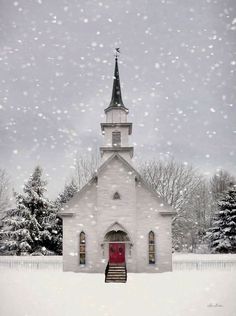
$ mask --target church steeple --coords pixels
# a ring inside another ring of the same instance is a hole
[[[104,137],[104,146],[100,147],[101,155],[105,161],[109,156],[115,153],[119,153],[122,157],[129,161],[130,161],[133,155],[133,147],[129,145],[129,136],[132,132],[132,123],[127,122],[128,109],[124,105],[122,100],[120,82],[118,64],[118,57],[119,49],[116,49],[115,67],[113,85],[112,96],[111,101],[109,105],[105,110],[106,118],[106,123],[101,123],[101,127]]]
[[[118,56],[119,50],[117,47],[116,51],[115,60],[115,64],[114,77],[113,84],[112,95],[110,103],[108,107],[108,108],[105,109],[105,112],[115,107],[119,107],[126,111],[128,111],[128,109],[124,106],[122,98],[121,90],[119,73],[118,62]]]

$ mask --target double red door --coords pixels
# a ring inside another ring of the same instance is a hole
[[[123,243],[109,243],[109,263],[124,263],[125,261],[125,244]]]

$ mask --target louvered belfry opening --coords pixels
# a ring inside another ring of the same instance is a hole
[[[112,146],[116,147],[120,147],[121,145],[121,133],[119,131],[116,131],[112,132]]]

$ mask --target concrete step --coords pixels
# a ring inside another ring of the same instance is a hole
[[[125,265],[121,264],[110,264],[108,269],[106,279],[105,277],[105,282],[108,283],[126,283],[127,275],[127,273]]]
[[[127,276],[124,274],[109,274],[108,273],[107,278],[124,278]]]
[[[127,277],[125,276],[107,276],[107,279],[124,279]]]
[[[125,269],[125,267],[123,266],[110,266],[109,269]]]
[[[125,267],[109,267],[109,270],[124,270],[125,272]]]
[[[113,279],[118,278],[124,278],[127,276],[123,275],[108,275],[107,278],[115,278]]]
[[[119,273],[113,272],[115,273],[111,272],[108,272],[107,275],[113,276],[118,275],[121,276],[126,274],[124,273]]]
[[[121,276],[109,277],[108,275],[107,280],[124,280],[127,278],[125,276]]]
[[[126,283],[126,281],[114,280],[107,280],[104,282],[109,283]]]
[[[104,282],[109,283],[125,283],[128,281],[124,280],[107,280]]]

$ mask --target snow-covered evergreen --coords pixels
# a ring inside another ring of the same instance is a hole
[[[218,202],[218,211],[213,221],[212,226],[208,231],[206,236],[209,241],[212,252],[221,253],[236,253],[236,185],[232,186],[222,194],[222,198]]]
[[[3,227],[1,233],[3,239],[1,245],[2,249],[5,254],[20,255],[24,255],[30,253],[35,249],[39,236],[40,226],[35,216],[32,216],[30,210],[26,207],[25,198],[23,195],[15,194],[17,207],[14,209],[8,210],[4,219],[3,220]]]
[[[42,179],[42,169],[37,165],[32,175],[24,187],[24,195],[16,195],[16,208],[8,211],[5,218],[3,220],[3,227],[1,231],[2,240],[2,246],[6,254],[21,255],[25,254],[40,255],[61,254],[62,250],[62,225],[61,220],[57,215],[57,209],[54,203],[50,202],[44,195],[46,191],[46,181]]]
[[[74,179],[72,179],[69,183],[65,185],[63,192],[60,193],[57,198],[55,202],[58,207],[61,207],[61,205],[69,201],[79,189]]]

